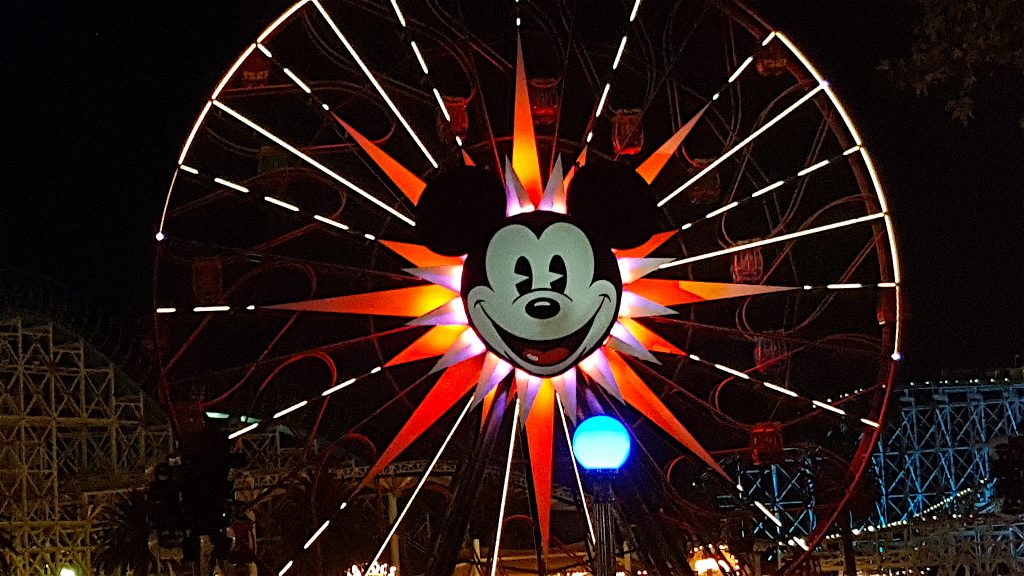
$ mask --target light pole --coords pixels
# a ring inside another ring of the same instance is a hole
[[[587,472],[587,476],[593,481],[596,523],[595,564],[594,576],[614,576],[615,570],[614,547],[615,539],[612,507],[614,499],[612,488],[612,481],[628,458],[631,448],[631,438],[624,425],[614,418],[603,415],[589,417],[577,427],[573,437],[573,452],[577,461]]]

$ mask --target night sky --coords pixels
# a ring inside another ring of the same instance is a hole
[[[2,184],[0,188],[0,265],[45,273],[129,321],[145,316],[151,308],[153,234],[179,149],[194,119],[221,74],[261,29],[291,3],[287,1],[237,0],[154,2],[64,0],[53,2],[18,2],[6,7],[2,36]],[[999,110],[1015,96],[998,87],[980,95],[978,118],[966,129],[948,118],[940,99],[922,99],[897,90],[875,69],[880,59],[907,54],[915,13],[909,1],[780,1],[751,3],[806,50],[850,108],[885,177],[900,239],[909,309],[907,351],[909,373],[918,378],[937,376],[941,368],[1009,366],[1024,360],[1024,134],[1018,114]]]

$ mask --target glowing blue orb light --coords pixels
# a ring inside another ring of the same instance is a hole
[[[631,437],[623,424],[614,418],[602,414],[585,419],[576,429],[572,442],[574,455],[578,463],[584,468],[590,470],[618,470],[626,462],[631,450]]]

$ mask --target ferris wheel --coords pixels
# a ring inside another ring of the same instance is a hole
[[[594,534],[585,483],[567,442],[578,421],[599,413],[623,420],[636,444],[626,480],[618,487],[620,528],[635,569],[666,573],[691,554],[741,573],[755,553],[741,543],[771,542],[779,574],[796,572],[837,520],[845,518],[878,436],[902,349],[900,273],[892,220],[872,158],[833,88],[790,39],[738,2],[424,1],[300,0],[267,27],[226,72],[200,113],[179,155],[156,235],[155,314],[163,399],[173,405],[229,416],[233,439],[278,425],[335,447],[359,438],[367,469],[335,509],[289,531],[302,532],[302,544],[273,558],[281,575],[304,563],[339,525],[359,525],[362,509],[347,498],[372,490],[392,464],[413,458],[426,462],[382,527],[365,565],[381,560],[392,537],[417,514],[433,477],[448,476],[450,489],[423,557],[431,573],[452,573],[467,554],[478,573],[522,568],[521,550],[534,550],[531,571],[561,572],[583,565]],[[796,492],[779,492],[783,475]]]

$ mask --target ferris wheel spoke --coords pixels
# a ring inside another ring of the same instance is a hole
[[[772,244],[794,240],[801,237],[810,236],[833,230],[844,228],[886,217],[885,213],[879,212],[859,217],[772,237],[748,243],[675,260],[661,265],[660,269],[664,269],[689,264],[707,259],[752,249]]]
[[[265,137],[352,191],[371,202],[410,226],[415,226],[415,221],[386,204],[368,192],[311,157],[273,133],[236,111],[219,100],[214,100],[213,105],[223,111],[240,122],[251,128]]]
[[[756,190],[747,197],[732,201],[707,213],[699,219],[688,222],[680,227],[681,230],[687,230],[702,222],[716,219],[723,216],[737,208],[751,204],[758,198],[770,193],[776,194],[784,187],[801,181],[812,173],[827,166],[836,166],[841,158],[854,154],[860,150],[860,146],[854,146],[837,155],[819,161],[811,164],[792,175],[775,181]]]
[[[328,24],[335,35],[344,46],[357,65],[399,121],[403,127],[416,144],[433,168],[437,168],[438,164],[404,116],[381,85],[352,45],[342,32],[333,19],[318,0],[311,0],[314,5]]]
[[[694,184],[737,152],[753,142],[766,131],[785,118],[828,86],[825,81],[820,81],[815,87],[799,99],[745,138],[728,150],[658,202],[657,206],[662,207],[667,203]]]

